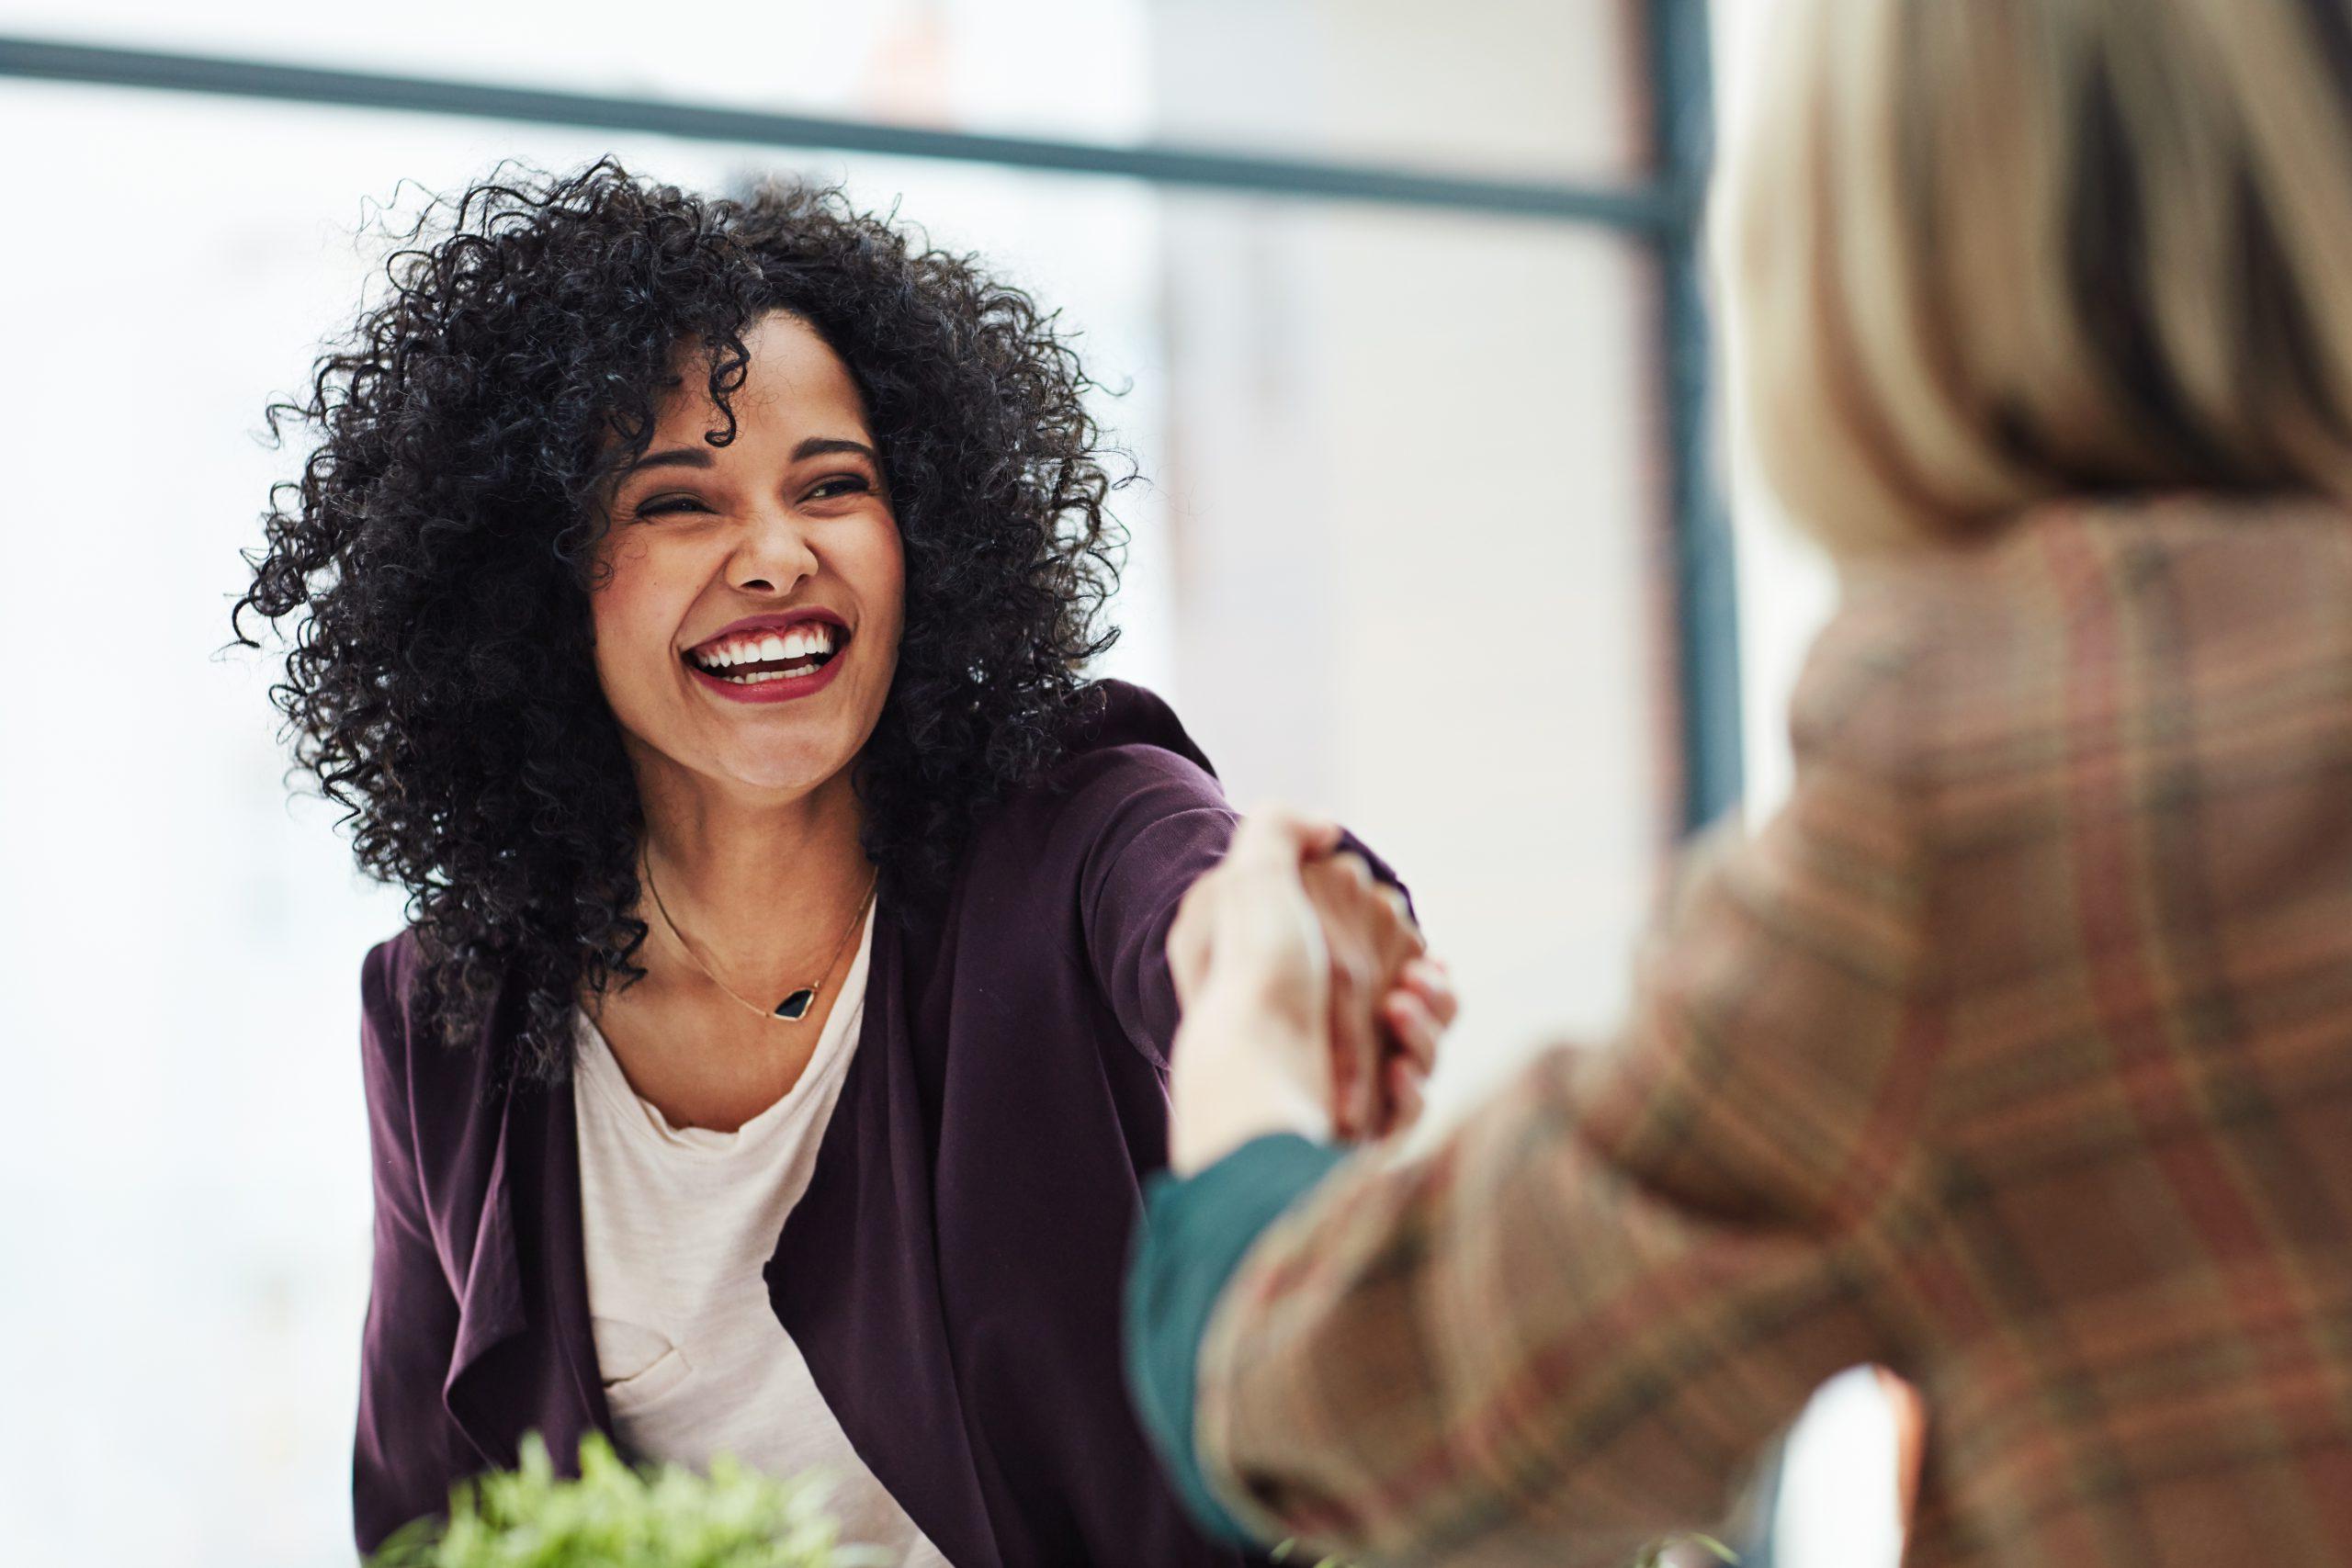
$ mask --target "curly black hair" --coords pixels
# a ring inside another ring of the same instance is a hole
[[[423,1000],[451,1043],[477,1039],[494,1005],[517,1009],[501,1073],[557,1081],[570,1068],[570,1015],[580,995],[637,979],[639,800],[591,657],[588,604],[610,481],[645,451],[680,353],[697,349],[729,441],[748,360],[742,333],[774,310],[801,318],[840,355],[864,396],[904,544],[905,626],[895,681],[855,775],[866,813],[865,845],[893,899],[910,905],[939,890],[977,814],[1051,766],[1084,702],[1081,666],[1116,636],[1102,625],[1125,536],[1107,512],[1113,455],[1081,398],[1091,386],[1056,317],[966,257],[921,245],[832,190],[774,183],[740,200],[642,181],[608,158],[564,177],[503,167],[459,196],[429,204],[384,268],[390,288],[316,363],[303,397],[267,410],[273,435],[288,421],[318,433],[300,479],[276,487],[232,626],[249,648],[248,612],[291,629],[283,678],[271,689],[300,767],[344,809],[361,868],[405,889],[426,961]]]

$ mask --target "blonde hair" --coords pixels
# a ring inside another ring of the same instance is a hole
[[[1729,141],[1717,231],[1736,396],[1767,478],[1793,513],[1841,551],[1984,532],[2033,502],[2071,493],[2177,488],[2352,493],[2352,0],[1776,0],[1750,123]]]

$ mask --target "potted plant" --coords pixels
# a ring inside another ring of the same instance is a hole
[[[371,1560],[370,1568],[879,1568],[888,1558],[875,1548],[840,1543],[837,1525],[825,1507],[825,1483],[820,1473],[776,1481],[721,1455],[705,1476],[675,1463],[636,1470],[622,1461],[602,1437],[593,1435],[581,1444],[579,1479],[559,1478],[544,1444],[535,1434],[525,1439],[517,1470],[488,1475],[456,1488],[447,1521],[421,1520],[393,1536]]]

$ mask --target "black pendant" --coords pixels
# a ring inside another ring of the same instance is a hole
[[[783,1020],[796,1021],[805,1017],[816,999],[818,993],[814,987],[805,987],[792,993],[777,1004],[774,1010],[774,1015]]]

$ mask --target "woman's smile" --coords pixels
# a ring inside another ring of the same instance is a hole
[[[696,789],[749,787],[763,800],[852,787],[849,771],[877,726],[895,677],[904,600],[904,557],[876,441],[854,375],[813,326],[786,311],[771,310],[742,333],[747,362],[728,410],[709,398],[698,342],[676,349],[676,378],[642,456],[620,477],[610,502],[612,524],[600,547],[603,576],[590,601],[599,681],[645,788],[649,770]]]
[[[813,695],[828,687],[847,658],[854,633],[846,623],[828,609],[811,608],[743,618],[684,651],[682,660],[696,684],[729,702],[772,705]]]

